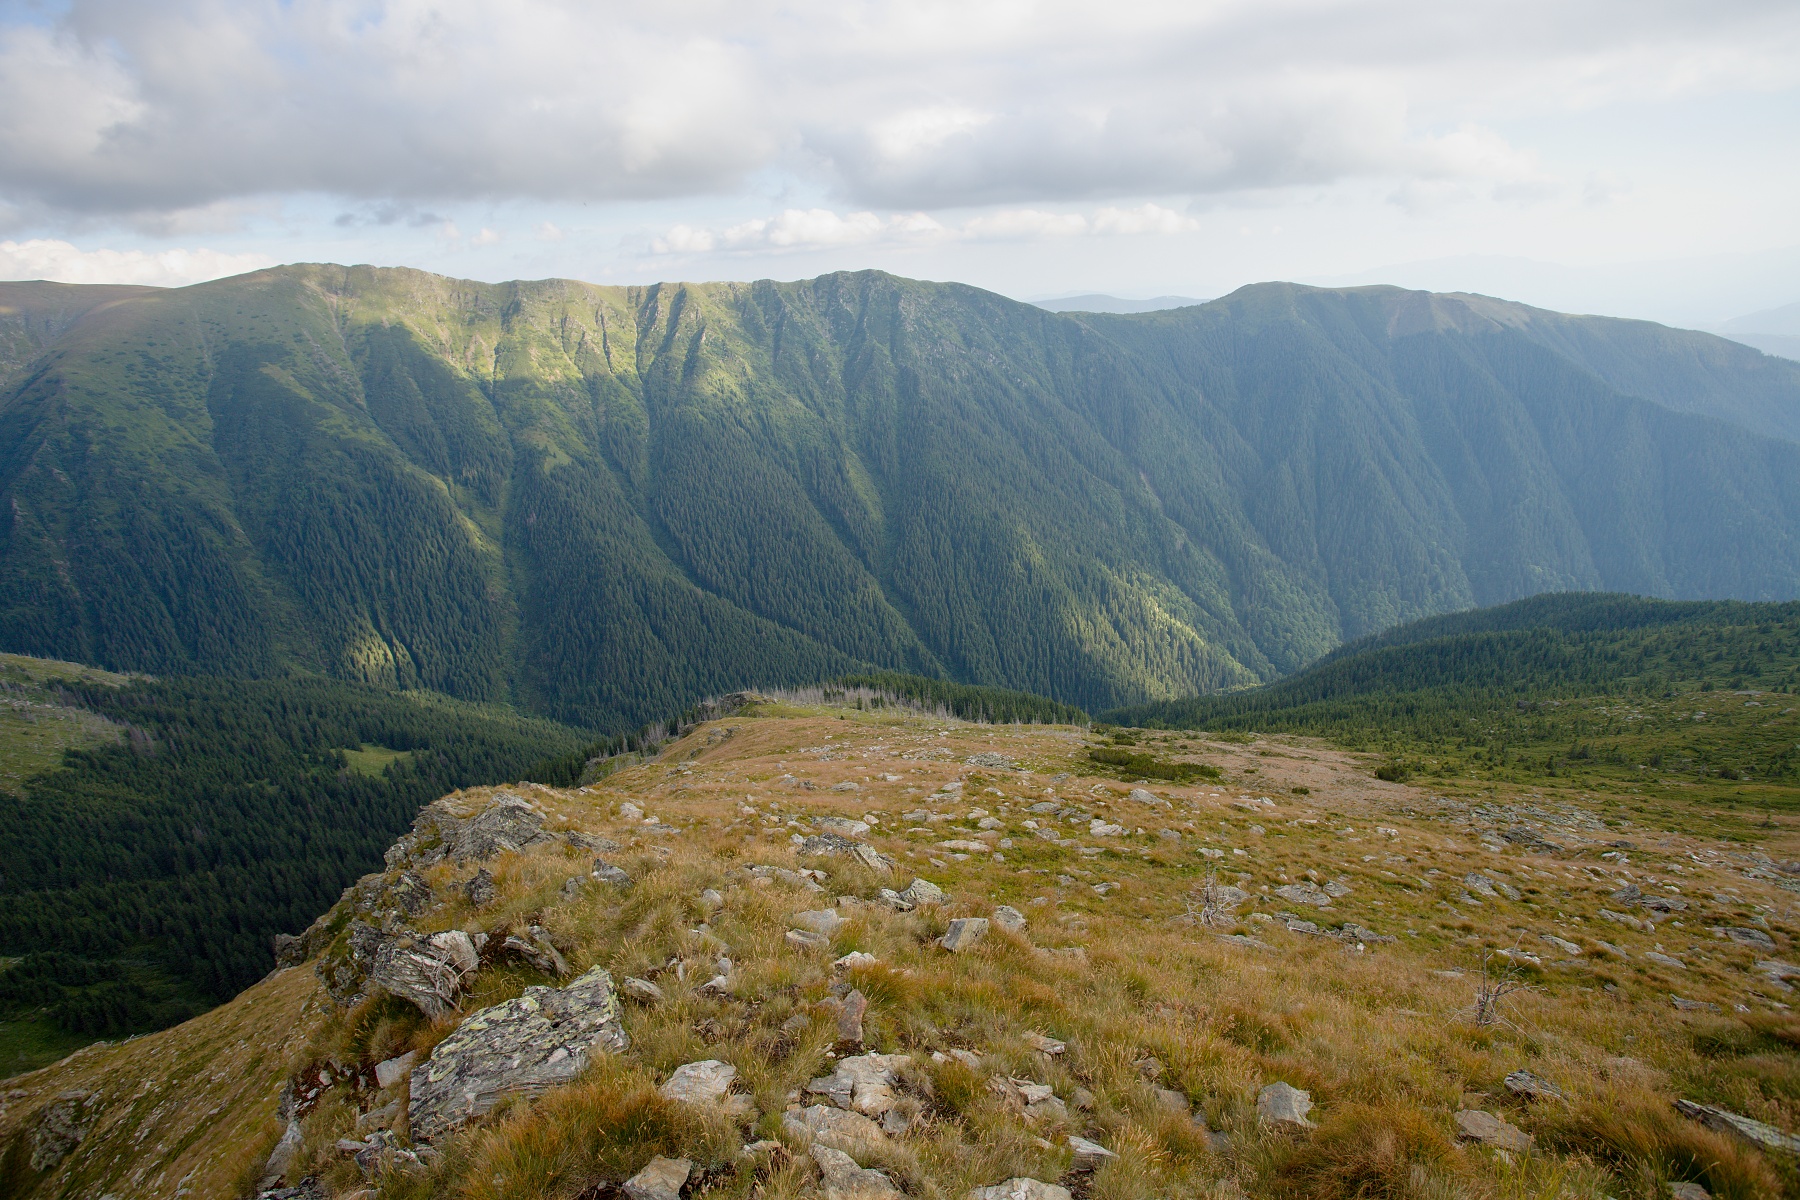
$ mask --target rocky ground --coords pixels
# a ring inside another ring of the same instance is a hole
[[[1780,835],[1754,848],[1631,824],[1602,803],[1501,792],[1453,797],[1372,779],[1354,757],[1294,741],[1149,740],[1157,754],[1219,767],[1221,779],[1183,787],[1100,774],[1083,729],[976,726],[914,714],[765,705],[701,727],[658,757],[576,790],[520,785],[447,796],[319,924],[280,947],[290,965],[208,1017],[7,1082],[5,1195],[558,1197],[921,1196],[1005,1200],[1246,1195],[1573,1196],[1771,1196],[1796,1187],[1800,1026],[1790,1010],[1800,872]]]

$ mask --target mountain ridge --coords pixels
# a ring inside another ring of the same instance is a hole
[[[712,693],[887,668],[1032,691],[1095,709],[1269,680],[1352,638],[1416,616],[1570,586],[1765,599],[1800,593],[1800,446],[1770,431],[1800,430],[1800,372],[1711,336],[1397,289],[1255,285],[1196,308],[1128,316],[1058,315],[972,288],[861,271],[805,281],[603,287],[565,280],[478,284],[405,269],[310,264],[96,302],[46,342],[0,398],[0,484],[13,514],[0,545],[0,646],[118,668],[265,675],[297,670],[499,700],[592,728],[624,728]],[[31,310],[22,285],[0,285],[0,307]]]

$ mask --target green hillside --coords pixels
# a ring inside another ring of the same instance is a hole
[[[229,997],[271,969],[270,936],[302,929],[356,877],[379,864],[382,851],[428,801],[460,786],[520,779],[542,762],[586,743],[581,731],[467,702],[326,680],[122,679],[14,657],[5,665],[14,706],[61,730],[77,717],[101,735],[68,738],[59,759],[0,792],[0,956],[15,959],[0,971],[0,1073],[11,1073],[19,1051],[165,1025]],[[42,757],[26,729],[0,728],[0,754]]]
[[[1622,790],[1661,800],[1690,817],[1708,811],[1800,810],[1800,603],[1667,602],[1608,593],[1541,596],[1498,607],[1428,619],[1350,644],[1289,679],[1237,693],[1119,709],[1103,718],[1119,725],[1215,732],[1313,735],[1386,756],[1389,776],[1428,775],[1447,782],[1492,780]]]
[[[0,284],[0,328],[20,365],[0,387],[0,649],[153,673],[272,678],[292,670],[518,706],[568,723],[615,732],[684,708],[703,695],[883,670],[1033,692],[1092,710],[1267,682],[1355,638],[1411,619],[1552,590],[1609,588],[1659,596],[1785,600],[1800,590],[1800,368],[1718,339],[1637,323],[1562,316],[1476,297],[1263,284],[1196,308],[1127,316],[1051,313],[970,288],[859,272],[801,282],[604,288],[562,280],[486,285],[401,270],[301,265],[181,289],[105,291]]]

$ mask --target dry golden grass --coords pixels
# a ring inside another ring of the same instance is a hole
[[[783,1139],[780,1116],[812,1078],[830,1073],[836,1027],[819,1002],[851,985],[868,997],[867,1048],[912,1055],[906,1090],[921,1114],[916,1129],[865,1158],[914,1197],[950,1200],[1017,1174],[1055,1181],[1070,1169],[1069,1132],[1096,1139],[1119,1155],[1096,1173],[1067,1180],[1088,1200],[1153,1200],[1164,1197],[1663,1198],[1668,1180],[1702,1181],[1719,1197],[1793,1194],[1796,1170],[1676,1116],[1671,1099],[1691,1095],[1790,1129],[1800,1122],[1800,1029],[1779,989],[1747,970],[1756,957],[1790,954],[1791,898],[1726,848],[1634,826],[1630,866],[1600,857],[1620,827],[1557,825],[1558,854],[1484,849],[1464,807],[1366,777],[1347,757],[1291,742],[1227,784],[1152,788],[1169,807],[1129,800],[1130,783],[1091,776],[1080,730],[979,727],[901,714],[775,708],[718,723],[586,790],[528,790],[554,823],[617,839],[630,890],[589,882],[565,899],[564,881],[584,875],[591,856],[548,845],[492,862],[500,899],[476,913],[455,887],[471,870],[440,865],[428,877],[447,899],[424,928],[546,926],[577,972],[591,965],[655,980],[666,999],[624,1010],[631,1051],[595,1066],[579,1084],[509,1109],[444,1143],[434,1168],[373,1182],[381,1196],[567,1200],[599,1196],[659,1153],[691,1158],[701,1171],[694,1195],[725,1198],[817,1195],[819,1183],[799,1147],[740,1154],[756,1138]],[[332,1017],[301,1058],[365,1066],[404,1049],[428,1050],[453,1027],[383,1000]],[[783,940],[793,913],[903,885],[921,874],[951,893],[943,911],[851,907],[828,952],[798,952]],[[677,1065],[706,1057],[731,1061],[758,1111],[741,1121],[664,1102],[654,1089]],[[870,840],[900,865],[883,876],[841,859],[800,859],[789,841],[810,816],[875,816]],[[1602,922],[1597,912],[1629,877],[1647,890],[1675,880],[1690,909],[1651,933]],[[1482,951],[1513,947],[1539,955],[1492,1027],[1470,1020]],[[308,1118],[311,1163],[335,1190],[366,1186],[332,1144],[355,1117],[340,1098]],[[1190,889],[1211,872],[1253,893],[1234,930],[1179,923]],[[1511,1156],[1458,1142],[1451,1115],[1465,1105],[1494,1112],[1538,1138],[1532,1151]],[[1258,1125],[1256,1092],[1277,1079],[1312,1092],[1317,1130],[1297,1138]],[[1001,903],[1021,909],[1031,926],[953,956],[934,945],[951,917],[989,914]],[[1001,1075],[1052,1085],[1069,1118],[1033,1125],[988,1082]],[[1252,912],[1357,923],[1400,940],[1358,947],[1252,918]],[[499,964],[481,973],[464,1011],[499,1002],[546,978]],[[1270,894],[1310,873],[1351,885],[1329,910],[1308,909]],[[1025,809],[1049,793],[1125,830],[1116,836]],[[1568,1101],[1517,1099],[1500,1081],[1520,1067],[1556,1082]],[[822,894],[747,874],[750,863],[826,871]],[[1778,949],[1759,952],[1711,937],[1710,923],[1766,927]],[[1471,903],[1461,878],[1475,870],[1509,883],[1520,897]],[[700,992],[722,951],[735,962],[730,997]],[[1242,768],[1257,747],[1200,745],[1198,756]],[[1030,771],[969,768],[967,755],[997,749]],[[987,835],[1003,856],[948,851],[938,843]],[[627,800],[677,829],[659,833],[621,815]],[[879,960],[844,977],[831,963],[854,948]],[[1578,943],[1585,952],[1562,965],[1543,933]],[[980,1052],[979,1070],[931,1056],[954,1048]],[[1659,944],[1688,963],[1679,972],[1642,957]],[[1031,1048],[1032,1033],[1068,1043],[1054,1059]],[[1483,804],[1551,807],[1536,797],[1493,796]],[[1040,839],[1027,819],[1097,852]],[[968,814],[979,807],[1003,824],[984,832]],[[1671,991],[1718,1011],[1676,1010]],[[1167,1091],[1185,1098],[1202,1124],[1171,1107]],[[1309,789],[1302,799],[1284,790],[1285,771]],[[725,897],[717,912],[698,901],[708,887]],[[922,808],[946,819],[901,821]],[[932,790],[960,780],[959,797]]]

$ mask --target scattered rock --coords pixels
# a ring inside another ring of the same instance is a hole
[[[819,1169],[824,1183],[827,1200],[858,1200],[862,1198],[896,1196],[900,1194],[888,1176],[877,1170],[863,1168],[848,1154],[837,1148],[816,1142],[809,1149],[809,1154]]]
[[[1577,944],[1554,935],[1540,933],[1540,940],[1572,957],[1577,957],[1583,954],[1582,948]]]
[[[965,759],[966,764],[973,767],[988,769],[1009,770],[1016,770],[1016,764],[997,752],[982,752],[970,756]]]
[[[700,893],[697,899],[702,910],[707,913],[716,912],[724,906],[724,897],[717,889],[707,888]]]
[[[1118,1158],[1117,1154],[1097,1143],[1082,1137],[1071,1135],[1067,1137],[1067,1144],[1073,1155],[1073,1169],[1080,1171],[1087,1170],[1096,1170],[1109,1160]]]
[[[1725,936],[1734,943],[1762,950],[1772,950],[1776,947],[1774,940],[1766,931],[1751,927],[1729,927],[1724,930]]]
[[[869,824],[863,821],[839,816],[825,816],[814,818],[811,823],[815,828],[847,837],[860,837],[869,833],[871,828]]]
[[[484,908],[494,900],[497,893],[494,877],[485,867],[480,867],[476,872],[464,885],[464,895],[471,906],[477,909]]]
[[[876,902],[897,912],[908,912],[913,910],[914,904],[900,893],[888,888],[883,888],[878,891]]]
[[[898,1071],[912,1061],[908,1055],[864,1054],[838,1060],[833,1075],[810,1080],[806,1089],[809,1093],[827,1096],[838,1108],[855,1111],[871,1118],[880,1117],[894,1107],[898,1098],[894,1090],[899,1084]]]
[[[1800,967],[1777,960],[1760,960],[1755,963],[1753,969],[1764,975],[1772,982],[1784,988],[1788,987],[1786,980],[1800,977]]]
[[[680,1065],[658,1089],[665,1098],[703,1107],[715,1106],[728,1093],[737,1073],[735,1066],[719,1060],[704,1060]]]
[[[1024,1039],[1026,1045],[1035,1050],[1053,1057],[1063,1054],[1066,1049],[1066,1042],[1035,1032],[1026,1035]]]
[[[1329,907],[1333,897],[1313,883],[1304,882],[1285,885],[1274,889],[1272,894],[1291,903],[1311,905],[1317,907]]]
[[[1265,1123],[1288,1129],[1310,1129],[1315,1126],[1306,1116],[1314,1105],[1309,1093],[1279,1081],[1265,1086],[1258,1094],[1257,1107],[1259,1119]]]
[[[1027,1177],[1015,1177],[1002,1183],[973,1189],[969,1192],[967,1200],[1072,1200],[1071,1192],[1066,1188]]]
[[[816,893],[823,892],[824,888],[807,874],[784,867],[774,866],[754,865],[745,869],[754,877],[760,879],[772,879]]]
[[[798,949],[811,951],[828,948],[831,940],[822,934],[808,930],[789,929],[784,936],[788,944]]]
[[[942,889],[930,881],[922,878],[915,878],[900,895],[901,899],[907,903],[916,907],[942,905],[948,899]]]
[[[1503,1081],[1505,1088],[1514,1093],[1532,1099],[1555,1099],[1562,1100],[1567,1098],[1564,1092],[1554,1084],[1522,1069],[1508,1074]]]
[[[1021,933],[1027,928],[1027,921],[1024,915],[1015,908],[1003,905],[996,908],[991,917],[992,924],[1003,932],[1016,935]]]
[[[863,1029],[862,1022],[868,1006],[868,1000],[860,990],[854,990],[845,996],[837,1015],[837,1030],[839,1042],[861,1043],[863,1039]]]
[[[645,1003],[657,1003],[664,999],[664,992],[659,986],[647,980],[635,977],[626,977],[620,987],[626,996]]]
[[[861,951],[853,951],[832,962],[833,970],[837,972],[845,972],[875,965],[879,961],[874,955]]]
[[[590,878],[621,888],[629,888],[633,882],[629,874],[622,869],[597,857],[590,871]]]
[[[1690,1000],[1671,993],[1670,998],[1672,1006],[1681,1011],[1698,1011],[1719,1012],[1718,1006],[1712,1003]]]
[[[1682,970],[1686,970],[1686,964],[1681,960],[1668,955],[1653,951],[1644,953],[1643,958],[1669,968]]]
[[[417,1060],[417,1051],[410,1051],[401,1055],[379,1062],[374,1069],[378,1087],[384,1090],[394,1086],[410,1074]]]
[[[640,1171],[625,1182],[624,1190],[629,1200],[680,1200],[680,1193],[692,1170],[691,1161],[684,1159],[672,1159],[656,1156]]]
[[[1498,1117],[1485,1111],[1464,1109],[1454,1114],[1460,1137],[1499,1149],[1516,1152],[1529,1150],[1535,1139]]]
[[[287,1120],[286,1128],[267,1159],[259,1190],[265,1195],[279,1185],[304,1147],[304,1132],[298,1119],[291,1116]]]
[[[782,1126],[791,1135],[852,1153],[860,1148],[885,1143],[886,1135],[877,1123],[862,1114],[833,1106],[815,1104],[799,1111],[785,1113]]]
[[[793,914],[790,919],[794,925],[830,937],[847,921],[836,912],[829,909],[805,911]]]
[[[960,953],[976,944],[986,936],[990,923],[985,917],[954,918],[949,924],[946,933],[939,940],[939,945],[952,953]]]
[[[532,1095],[575,1080],[595,1053],[618,1053],[628,1045],[611,976],[597,966],[561,989],[539,986],[528,987],[522,996],[469,1015],[411,1074],[410,1125],[413,1138],[427,1141],[491,1110],[502,1097],[519,1094]]]
[[[1157,796],[1146,789],[1140,787],[1131,789],[1128,797],[1131,801],[1164,808],[1172,808],[1171,803],[1167,800]]]
[[[1716,1131],[1728,1133],[1763,1149],[1800,1155],[1800,1138],[1756,1120],[1715,1107],[1683,1099],[1674,1101],[1677,1111]]]

